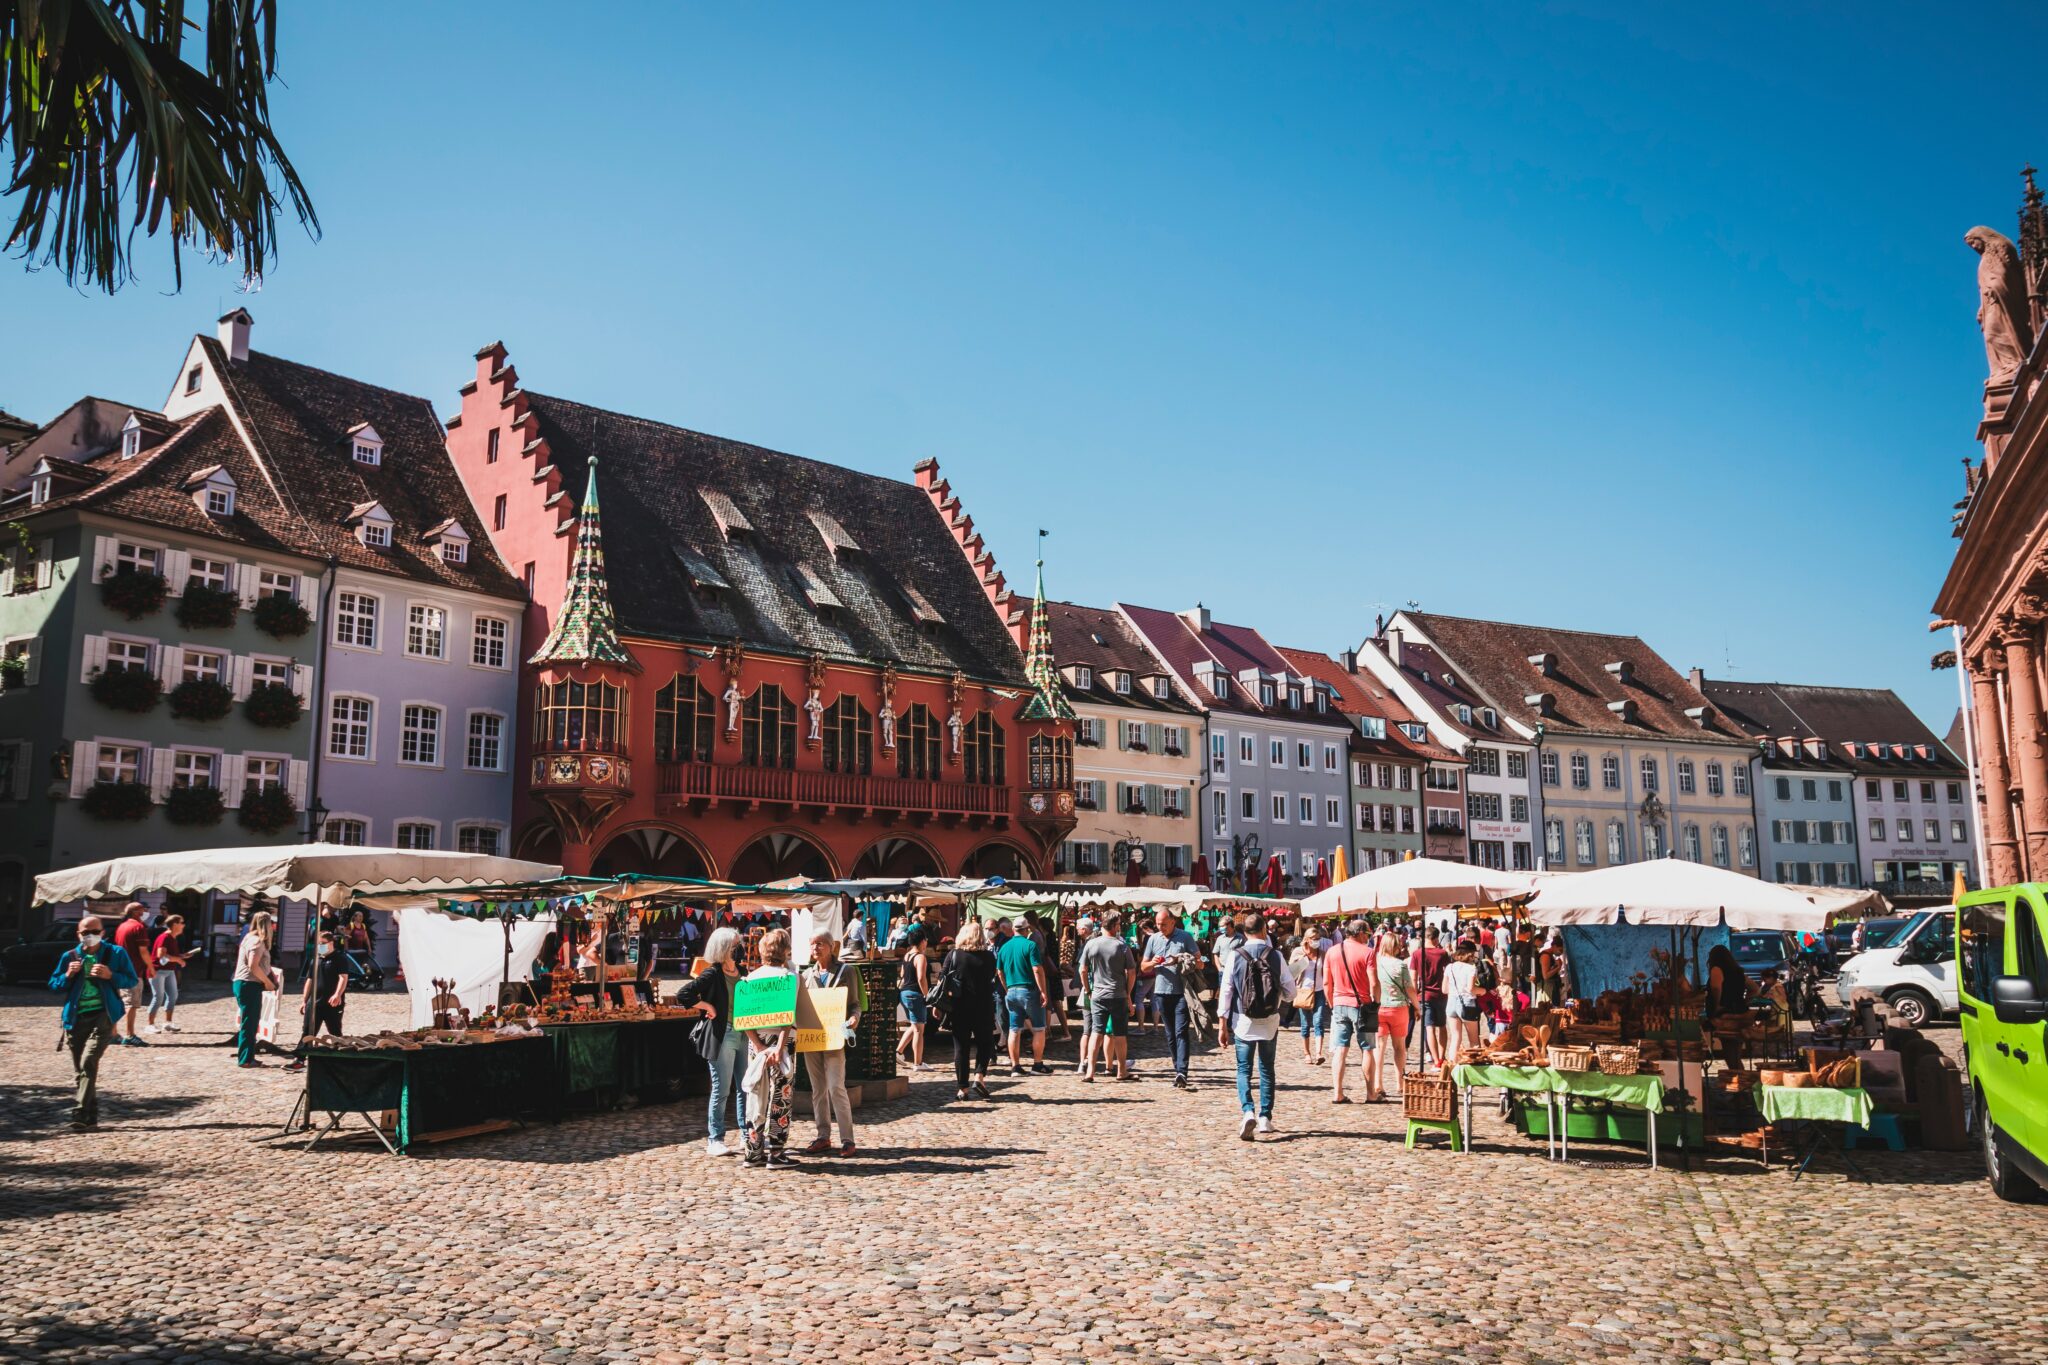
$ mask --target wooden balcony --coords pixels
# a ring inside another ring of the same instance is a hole
[[[703,810],[730,802],[738,814],[764,804],[863,818],[959,821],[1006,824],[1015,806],[1012,787],[801,770],[694,763],[658,764],[656,794],[664,804],[693,805]]]

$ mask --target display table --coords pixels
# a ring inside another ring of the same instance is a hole
[[[360,1118],[390,1152],[400,1153],[433,1136],[526,1117],[546,1116],[554,1087],[552,1050],[546,1038],[525,1038],[478,1044],[425,1046],[415,1050],[390,1049],[338,1051],[307,1049],[308,1149],[340,1130],[351,1115]],[[387,1137],[377,1116],[386,1111],[396,1112],[395,1132]],[[312,1115],[323,1113],[329,1118],[324,1128],[312,1125]]]
[[[1794,1181],[1802,1176],[1835,1125],[1869,1129],[1874,1106],[1871,1096],[1861,1088],[1758,1086],[1756,1093],[1756,1103],[1767,1125],[1782,1123],[1805,1125],[1807,1139],[1794,1172]],[[1855,1177],[1866,1180],[1843,1142],[1842,1160]],[[1759,1151],[1762,1163],[1768,1166],[1768,1125]]]
[[[1551,1075],[1547,1068],[1463,1064],[1452,1069],[1452,1079],[1462,1092],[1463,1129],[1469,1151],[1472,1131],[1472,1089],[1483,1086],[1540,1095],[1547,1117],[1553,1110]],[[1546,1124],[1546,1156],[1557,1160],[1556,1140],[1551,1134],[1562,1125]]]
[[[658,1018],[654,1019],[541,1024],[554,1061],[553,1093],[558,1111],[613,1109],[630,1097],[643,1104],[678,1099],[689,1089],[692,1076],[708,1076],[708,1067],[689,1042],[694,1018]]]
[[[1649,1159],[1653,1170],[1658,1165],[1657,1115],[1663,1111],[1665,1088],[1660,1074],[1610,1075],[1599,1071],[1565,1072],[1549,1068],[1463,1065],[1453,1070],[1451,1079],[1465,1090],[1466,1132],[1470,1133],[1471,1105],[1470,1089],[1475,1086],[1492,1086],[1544,1096],[1547,1152],[1557,1159],[1567,1159],[1571,1121],[1569,1108],[1572,1098],[1597,1101],[1645,1113]],[[1627,1137],[1611,1129],[1595,1135],[1589,1128],[1584,1135]]]

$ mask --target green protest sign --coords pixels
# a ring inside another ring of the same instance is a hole
[[[744,1031],[795,1026],[798,978],[793,974],[738,981],[734,990],[732,1028]]]

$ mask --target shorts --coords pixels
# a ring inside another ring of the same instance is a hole
[[[1376,1032],[1364,1026],[1363,1007],[1355,1005],[1337,1005],[1332,1008],[1332,1030],[1336,1047],[1340,1049],[1348,1048],[1355,1043],[1361,1050],[1368,1051],[1373,1050],[1376,1044]]]
[[[1032,986],[1009,987],[1004,998],[1009,1030],[1015,1032],[1030,1030],[1041,1031],[1046,1027],[1046,1009],[1036,988]]]
[[[1090,1030],[1101,1035],[1122,1037],[1128,1035],[1131,1008],[1129,999],[1091,999],[1088,1008]]]
[[[1440,1028],[1446,1026],[1447,1010],[1447,999],[1425,1000],[1423,1004],[1425,1027]]]
[[[926,996],[921,992],[913,990],[899,990],[899,1000],[909,1022],[920,1025],[927,1024],[929,1017]]]
[[[1409,1027],[1410,1006],[1389,1007],[1382,1005],[1379,1014],[1379,1033],[1392,1039],[1405,1040]]]
[[[1469,1013],[1462,1009],[1455,1001],[1446,1002],[1446,1015],[1450,1020],[1459,1021],[1471,1021],[1476,1020],[1481,1016],[1476,1003]]]

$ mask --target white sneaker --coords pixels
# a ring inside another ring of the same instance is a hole
[[[163,1027],[163,1031],[171,1033],[178,1033],[182,1032],[181,1028],[173,1023],[167,1023]]]
[[[1258,1120],[1252,1111],[1247,1110],[1243,1113],[1240,1126],[1240,1139],[1247,1141],[1253,1140]]]
[[[161,1031],[159,1027],[153,1024],[148,1024],[141,1030],[144,1034],[151,1035],[159,1034]]]
[[[706,1155],[712,1157],[718,1157],[730,1155],[732,1150],[721,1139],[707,1139],[706,1148]]]
[[[1262,1116],[1257,1121],[1256,1132],[1263,1135],[1269,1135],[1275,1132],[1271,1118],[1267,1116]]]

